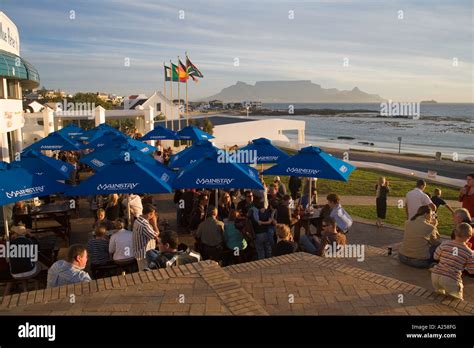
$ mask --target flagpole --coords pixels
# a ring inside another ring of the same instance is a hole
[[[164,64],[164,96],[165,100],[164,101],[164,106],[165,124],[165,128],[167,128],[167,114],[166,97],[166,70],[167,72],[165,65],[165,61]]]
[[[181,128],[181,123],[180,106],[181,106],[180,101],[181,103],[180,96],[180,83],[181,83],[179,74],[180,64],[180,59],[178,55],[178,126],[180,130]]]
[[[170,61],[171,74],[170,83],[170,89],[171,107],[171,128],[174,132],[174,112],[173,93],[172,85],[173,79],[173,66],[171,60]]]
[[[189,116],[188,99],[188,77],[186,80],[186,126],[190,125],[189,124]]]

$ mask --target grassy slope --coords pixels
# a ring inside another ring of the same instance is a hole
[[[352,195],[353,196],[375,196],[375,186],[380,176],[385,176],[390,183],[391,189],[390,196],[399,197],[404,197],[409,190],[413,189],[416,179],[387,173],[379,171],[363,169],[356,169],[351,175],[348,183],[322,179],[318,180],[317,188],[320,197],[330,192],[335,192],[342,196]],[[432,193],[434,188],[439,187],[443,192],[443,198],[457,200],[459,191],[449,187],[432,183],[428,183],[426,191]],[[266,176],[265,181],[268,186],[272,181],[274,176]],[[281,176],[282,181],[286,184],[288,184],[289,177]]]
[[[448,209],[441,207],[438,211],[438,220],[439,222],[438,229],[441,234],[450,235],[453,227],[452,216]],[[344,206],[350,215],[354,216],[358,216],[366,219],[375,220],[376,218],[376,211],[375,206]],[[406,214],[404,209],[400,209],[397,207],[389,206],[387,212],[387,218],[385,221],[386,223],[391,224],[398,226],[403,227],[406,219]]]

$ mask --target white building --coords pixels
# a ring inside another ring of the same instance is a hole
[[[22,88],[31,89],[39,86],[39,75],[36,69],[24,59],[20,57],[20,43],[18,30],[16,26],[4,13],[0,11],[0,148],[0,160],[9,162],[13,158],[15,153],[22,151],[22,128],[24,124],[22,97]]]
[[[178,119],[178,106],[173,104],[171,100],[167,98],[160,92],[156,91],[148,98],[142,103],[134,109],[141,110],[146,110],[151,106],[155,111],[155,117],[160,115],[165,116],[167,120],[173,120]]]

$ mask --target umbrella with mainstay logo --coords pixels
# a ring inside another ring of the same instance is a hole
[[[20,167],[17,164],[13,163],[8,166],[8,169],[2,170],[0,172],[0,204],[1,206],[41,196],[45,196],[65,191],[70,187],[55,180],[46,173],[38,174],[32,173],[25,169]],[[4,219],[6,235],[8,239],[8,223],[7,219]],[[4,216],[7,216],[5,210],[4,211]]]
[[[195,126],[191,125],[184,128],[177,132],[178,135],[181,140],[187,140],[196,141],[213,139],[215,137],[210,134],[203,131]]]
[[[350,175],[355,168],[354,166],[340,159],[334,157],[317,147],[309,146],[304,148],[303,148],[295,155],[287,159],[264,171],[263,174],[268,175],[276,175],[295,176],[320,178],[343,181],[348,181]]]
[[[177,134],[177,133],[171,130],[160,125],[156,125],[153,130],[150,131],[146,134],[140,139],[141,141],[158,140],[179,140],[180,138]]]
[[[79,160],[82,163],[86,164],[96,171],[100,171],[114,160],[121,157],[122,152],[128,152],[131,157],[138,161],[153,164],[162,164],[156,160],[148,154],[144,154],[139,148],[126,144],[117,145],[119,146],[106,147],[96,150],[90,153]]]
[[[199,160],[187,166],[178,174],[173,183],[173,188],[178,189],[204,188],[209,189],[264,189],[259,179],[258,173],[255,169],[243,164],[231,162],[221,161],[221,157],[216,153],[209,153]]]
[[[55,132],[68,136],[66,137],[75,138],[82,136],[83,135],[85,131],[81,128],[73,124],[70,124],[65,127]]]
[[[251,144],[241,148],[237,152],[243,153],[240,156],[244,159],[245,163],[260,164],[278,163],[290,157],[289,155],[272,144],[271,140],[264,138],[253,139]]]
[[[151,153],[155,150],[153,146],[148,145],[140,141],[134,139],[122,133],[118,132],[110,131],[106,131],[101,136],[87,144],[83,145],[82,148],[87,148],[100,149],[105,148],[109,146],[115,146],[124,144],[130,146],[134,146],[140,149],[144,153]]]
[[[179,152],[171,157],[168,166],[171,168],[181,168],[185,167],[194,162],[202,158],[206,155],[210,153],[216,153],[220,150],[210,142],[206,140],[195,142],[193,146],[191,146]]]
[[[81,140],[89,141],[90,142],[95,140],[100,137],[106,132],[110,132],[121,133],[121,132],[113,127],[108,125],[104,123],[101,124],[95,127],[84,132],[79,138]]]
[[[55,151],[77,151],[81,149],[81,144],[70,138],[66,135],[58,132],[53,132],[44,138],[32,144],[23,150],[25,151],[28,150],[44,151],[48,150]]]
[[[74,169],[74,166],[70,164],[44,155],[39,152],[32,150],[28,150],[21,153],[19,161],[14,161],[13,163],[26,170],[32,173],[40,175],[45,174],[52,178],[56,178],[58,180],[65,180],[69,179]]]
[[[170,193],[172,190],[172,184],[175,174],[169,169],[157,162],[153,164],[148,163],[138,160],[132,156],[127,151],[123,151],[118,158],[112,161],[101,170],[97,172],[77,186],[72,188],[65,193],[71,196],[94,195],[118,193],[130,194],[131,193]],[[130,208],[128,205],[127,210],[128,220],[130,224]]]
[[[356,167],[340,159],[336,158],[325,152],[318,147],[309,146],[303,148],[295,155],[287,159],[264,171],[262,174],[267,175],[273,175],[294,176],[316,178],[321,178],[342,181],[348,181],[350,175],[356,168]],[[310,196],[308,201],[311,202],[311,187],[309,187]]]

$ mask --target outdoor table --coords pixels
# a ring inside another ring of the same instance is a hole
[[[317,224],[321,218],[320,215],[320,210],[316,210],[311,213],[312,214],[307,214],[303,215],[295,225],[294,230],[294,238],[295,242],[299,242],[301,228],[305,228],[305,234],[309,236],[310,234],[311,236],[310,227],[312,225],[317,226]]]
[[[53,232],[68,242],[69,238],[71,229],[70,220],[70,212],[71,210],[68,202],[64,203],[56,203],[44,205],[31,209],[30,215],[33,220],[33,233],[39,233],[49,231]],[[45,221],[52,220],[57,222],[61,226],[48,226],[38,227],[38,221],[42,221],[41,220]]]

